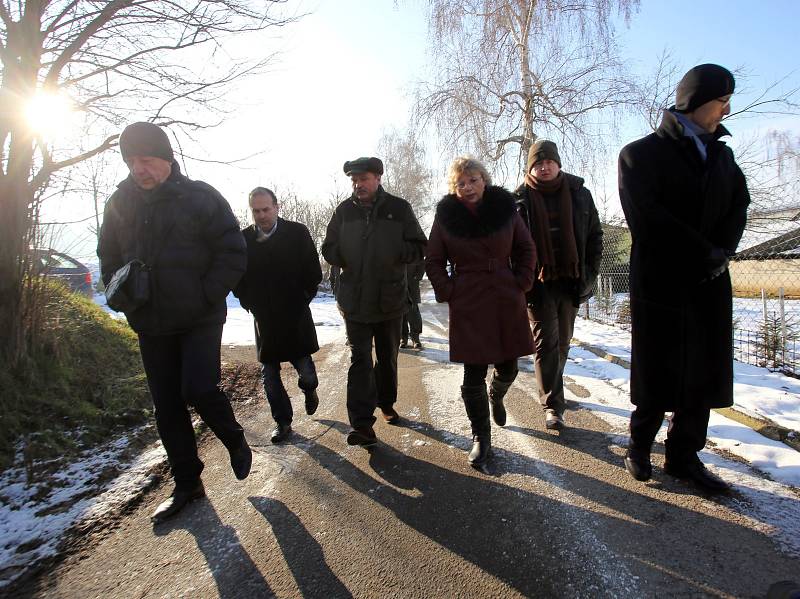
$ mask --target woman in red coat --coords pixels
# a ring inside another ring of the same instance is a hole
[[[533,285],[533,268],[536,261],[535,247],[528,231],[516,210],[513,196],[501,187],[493,186],[486,168],[474,158],[460,157],[450,167],[448,182],[450,192],[438,204],[427,248],[426,271],[434,289],[437,301],[449,303],[450,361],[464,363],[464,377],[461,392],[472,428],[473,446],[469,456],[470,463],[477,467],[486,462],[491,445],[490,397],[495,424],[503,426],[506,419],[503,398],[518,373],[517,358],[534,352],[534,346],[527,318],[525,294]],[[495,365],[488,394],[486,379],[489,364]]]

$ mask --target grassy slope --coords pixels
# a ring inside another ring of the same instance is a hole
[[[47,316],[37,354],[30,362],[16,372],[0,368],[0,469],[8,467],[17,448],[22,447],[26,463],[70,453],[110,437],[122,427],[135,425],[148,419],[151,411],[151,404],[139,355],[136,337],[126,323],[117,322],[87,298],[69,292],[59,286],[51,288],[45,312]]]

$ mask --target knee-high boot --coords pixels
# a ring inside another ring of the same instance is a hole
[[[461,391],[467,414],[470,420],[473,438],[473,445],[468,457],[469,462],[474,465],[481,465],[487,461],[491,446],[491,424],[489,418],[489,405],[487,389],[485,384],[471,386],[462,385]]]
[[[499,426],[504,426],[506,422],[506,412],[503,400],[510,387],[513,383],[517,375],[516,370],[513,374],[510,379],[505,379],[494,369],[489,390],[489,398],[491,406],[493,420]]]

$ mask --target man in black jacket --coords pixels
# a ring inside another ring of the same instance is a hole
[[[168,458],[175,483],[173,494],[151,516],[156,524],[178,513],[188,502],[206,495],[200,476],[204,466],[198,455],[194,430],[187,405],[191,405],[229,451],[231,466],[237,479],[242,480],[248,476],[253,458],[242,428],[236,420],[227,397],[220,387],[220,342],[226,315],[226,296],[240,278],[246,267],[246,248],[236,220],[224,198],[211,186],[182,176],[166,133],[153,123],[139,122],[126,127],[119,139],[120,151],[130,173],[107,202],[98,247],[102,279],[107,285],[116,271],[131,260],[142,260],[149,270],[149,300],[124,314],[139,338],[140,351],[155,409],[156,424]]]
[[[338,306],[344,317],[348,342],[352,353],[347,385],[347,408],[352,429],[346,440],[351,445],[372,446],[377,442],[373,427],[375,406],[380,407],[384,420],[392,425],[400,418],[393,406],[397,396],[397,362],[402,316],[408,308],[407,297],[406,264],[422,261],[426,239],[408,202],[385,192],[380,184],[383,167],[382,161],[373,157],[344,162],[344,173],[352,179],[353,195],[338,205],[328,225],[321,253],[331,265],[341,266],[336,297]],[[373,339],[377,359],[373,367]]]
[[[309,304],[316,295],[322,276],[318,253],[308,230],[303,224],[279,218],[279,204],[273,192],[265,187],[257,187],[249,194],[249,203],[254,223],[243,230],[248,252],[247,270],[234,292],[243,307],[252,313],[255,319],[256,344],[266,396],[276,425],[271,434],[271,442],[278,443],[288,438],[292,430],[293,408],[280,376],[281,362],[290,362],[298,373],[298,384],[305,396],[306,413],[312,415],[318,407],[318,378],[311,354],[319,350],[315,327]]]
[[[561,161],[556,144],[550,140],[539,139],[534,142],[529,151],[525,181],[517,191],[520,212],[529,228],[536,246],[538,263],[534,285],[528,294],[528,310],[535,346],[535,373],[540,403],[545,411],[546,429],[560,430],[565,426],[564,413],[566,406],[564,394],[563,375],[579,305],[591,297],[602,257],[602,229],[592,196],[581,178],[561,170]],[[496,393],[504,394],[505,388],[498,382]]]
[[[632,330],[631,401],[636,407],[630,419],[630,444],[623,463],[636,480],[648,480],[651,475],[650,450],[666,412],[672,412],[666,439],[664,470],[671,475],[692,481],[702,489],[714,493],[726,491],[729,485],[706,469],[696,454],[705,446],[710,409],[733,405],[732,289],[727,264],[743,233],[749,199],[746,181],[730,150],[719,138],[730,134],[720,123],[728,113],[735,83],[732,73],[717,64],[702,64],[688,71],[678,85],[675,105],[665,112],[658,131],[625,147],[619,155],[619,187],[621,203],[632,235],[630,282]]]

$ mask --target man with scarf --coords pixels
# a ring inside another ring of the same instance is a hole
[[[602,252],[602,234],[598,213],[589,190],[583,186],[584,180],[561,170],[561,162],[556,143],[539,138],[529,149],[525,182],[517,190],[518,208],[533,237],[538,259],[535,284],[528,294],[528,313],[535,345],[534,365],[540,404],[544,407],[546,428],[556,430],[563,429],[565,405],[563,376],[579,304],[590,299],[599,268]]]
[[[247,258],[245,242],[229,205],[219,192],[204,182],[191,180],[181,173],[165,131],[153,123],[141,122],[126,126],[119,138],[120,153],[130,172],[106,204],[97,252],[103,281],[107,285],[116,271],[137,258],[147,265],[150,292],[148,302],[124,312],[129,324],[138,335],[141,357],[153,401],[157,428],[165,449],[175,484],[173,494],[156,509],[151,518],[155,525],[177,514],[190,502],[206,495],[200,476],[204,466],[198,455],[194,428],[188,408],[190,404],[229,451],[231,468],[239,481],[248,476],[253,458],[242,428],[236,420],[225,392],[221,390],[220,342],[226,315],[226,297],[245,271]]]
[[[632,334],[630,401],[636,406],[630,420],[630,444],[623,463],[635,480],[646,481],[653,475],[649,454],[666,412],[672,412],[665,442],[664,472],[688,480],[709,493],[726,492],[728,484],[707,470],[696,454],[705,446],[710,409],[733,405],[732,287],[727,265],[744,231],[749,197],[746,181],[729,148],[719,139],[730,134],[720,121],[728,114],[735,83],[732,73],[717,64],[702,64],[689,70],[678,84],[675,105],[666,111],[657,131],[624,147],[619,156],[619,194],[632,237],[630,280]]]

